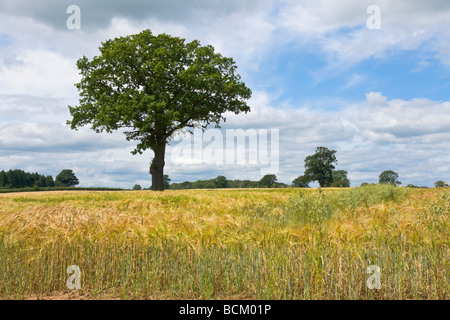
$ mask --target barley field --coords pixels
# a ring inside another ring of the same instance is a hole
[[[0,298],[6,299],[449,299],[450,279],[449,227],[450,189],[413,189],[383,185],[370,185],[364,187],[344,189],[251,189],[140,191],[70,191],[0,194]],[[69,290],[67,268],[72,265],[79,266],[81,288]],[[380,289],[369,288],[366,283],[371,275],[367,269],[371,265],[380,269]]]

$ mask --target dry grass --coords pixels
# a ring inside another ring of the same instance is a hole
[[[125,299],[449,299],[449,231],[450,193],[445,190],[424,190],[376,186],[342,189],[216,190],[192,190],[156,192],[141,191],[125,192],[53,192],[10,194],[0,194],[0,296],[6,298],[69,299],[73,298],[90,299],[118,298]],[[66,288],[68,265],[79,265],[82,275],[82,289],[75,293]],[[381,290],[369,290],[366,286],[368,264],[381,267]]]

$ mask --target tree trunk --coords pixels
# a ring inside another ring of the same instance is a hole
[[[161,145],[153,149],[154,153],[155,154],[150,167],[150,173],[152,176],[152,185],[151,189],[154,191],[164,191],[164,170],[165,161],[164,163],[166,143],[162,143]]]

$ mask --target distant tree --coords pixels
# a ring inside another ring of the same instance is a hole
[[[267,175],[259,181],[242,180],[228,180],[223,176],[219,176],[216,178],[208,180],[199,180],[192,182],[173,183],[170,185],[170,189],[199,189],[226,188],[260,188],[264,187],[279,188],[285,188],[289,187],[287,184],[276,181],[276,175]]]
[[[137,184],[135,184],[132,189],[133,190],[142,190],[142,189],[141,185]]]
[[[372,185],[377,185],[377,183],[371,183],[363,182],[362,184],[361,182],[361,187]]]
[[[350,187],[350,182],[348,178],[347,177],[348,172],[345,170],[333,170],[332,174],[333,180],[333,181],[330,186],[333,187]]]
[[[0,172],[0,188],[7,188],[8,186],[8,180],[6,172],[3,170],[1,171]]]
[[[192,188],[197,189],[212,189],[216,188],[215,179],[211,179],[209,180],[199,180],[195,182],[192,184]]]
[[[39,183],[40,175],[36,172],[34,173],[30,173],[26,174],[27,176],[27,180],[29,180],[29,185],[38,186],[39,186],[38,183]]]
[[[381,173],[379,177],[379,184],[390,184],[396,186],[401,184],[400,180],[399,182],[398,180],[399,174],[391,170],[386,170]]]
[[[250,181],[249,185],[248,183],[248,188],[259,188],[261,187],[258,181]]]
[[[192,182],[186,181],[185,182],[179,183],[172,183],[171,185],[171,189],[191,189],[193,184]]]
[[[10,170],[6,173],[8,181],[8,186],[11,188],[17,188],[32,187],[33,185],[33,181],[31,175],[24,172],[23,170],[16,169],[14,170]]]
[[[326,187],[330,186],[333,181],[333,177],[332,173],[335,168],[335,164],[337,164],[337,160],[335,155],[337,151],[335,150],[330,150],[325,147],[317,147],[315,154],[306,157],[304,161],[305,161],[305,171],[304,176],[310,181],[318,181],[320,187]]]
[[[439,180],[434,183],[434,184],[436,188],[440,188],[447,187],[450,186],[445,182],[441,180]]]
[[[169,177],[169,175],[163,175],[163,179],[164,189],[168,189],[170,188],[170,184],[171,180]]]
[[[55,181],[55,185],[59,187],[72,187],[79,184],[79,180],[71,169],[64,169],[56,176]]]
[[[346,188],[350,187],[348,179],[347,181],[343,180],[339,180],[337,181],[333,181],[333,183],[331,183],[330,187],[337,188]]]
[[[309,184],[310,182],[308,178],[306,176],[302,175],[292,181],[292,186],[302,188],[309,188]]]
[[[249,180],[227,180],[228,188],[248,188],[251,181]]]
[[[258,183],[259,187],[268,188],[272,187],[277,180],[277,179],[276,175],[272,174],[266,174]]]
[[[237,180],[227,180],[228,189],[229,188],[240,188],[239,183]]]
[[[290,187],[289,185],[281,182],[275,182],[272,187],[275,188],[286,188]]]
[[[214,179],[214,180],[216,188],[228,188],[228,182],[225,176],[219,176]]]
[[[206,189],[213,189],[217,188],[215,179],[212,179],[208,180],[204,180],[203,183],[203,188]]]
[[[170,185],[170,189],[176,190],[181,189],[180,184],[181,183],[173,183]],[[151,188],[150,189],[151,191]]]
[[[54,182],[52,176],[46,177],[36,172],[32,173],[25,172],[22,170],[16,169],[14,170],[10,170],[6,173],[4,170],[0,171],[0,188],[14,188],[37,187],[49,187],[54,186]],[[52,179],[50,184],[49,177]]]
[[[39,187],[46,187],[46,184],[47,180],[45,176],[41,175],[40,175],[37,181],[35,181],[34,185],[37,185]]]
[[[243,188],[247,188],[251,187],[252,181],[250,180],[242,180],[244,181],[240,181],[240,187]]]
[[[46,177],[46,182],[45,186],[48,187],[55,187],[55,183],[53,177],[50,175]]]

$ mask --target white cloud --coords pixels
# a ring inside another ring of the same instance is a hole
[[[389,101],[379,93],[370,92],[367,96],[367,105],[358,116],[358,125],[363,134],[370,140],[380,142],[384,141],[402,143],[408,143],[412,142],[417,143],[429,141],[439,142],[440,137],[435,134],[446,134],[450,137],[450,128],[448,125],[450,122],[450,102],[437,102],[426,99],[415,99],[408,101],[397,99]]]
[[[73,61],[62,56],[54,52],[39,50],[26,50],[16,54],[15,60],[21,62],[16,64],[3,66],[0,72],[0,94],[29,95],[34,95],[44,97],[68,97],[75,96],[76,92],[74,85],[78,80],[78,76]]]
[[[329,68],[346,68],[350,65],[369,58],[382,58],[396,50],[411,50],[416,49],[423,45],[428,44],[429,55],[438,58],[444,63],[449,64],[448,55],[449,50],[450,26],[448,19],[450,12],[450,3],[446,1],[413,1],[409,0],[387,1],[378,1],[381,11],[381,30],[371,30],[366,27],[366,20],[370,16],[366,11],[368,6],[374,4],[373,1],[350,0],[340,1],[327,0],[309,1],[296,1],[286,1],[281,10],[279,24],[290,36],[291,41],[297,41],[300,47],[306,42],[314,44],[318,50],[328,55],[330,63]]]

